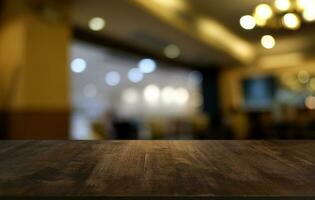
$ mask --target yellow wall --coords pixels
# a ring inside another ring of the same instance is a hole
[[[69,90],[68,57],[68,48],[71,37],[69,24],[66,22],[56,23],[47,21],[41,17],[33,13],[26,8],[17,15],[11,15],[5,19],[1,26],[0,31],[0,87],[1,91],[0,96],[0,109],[20,110],[31,109],[69,109]]]
[[[25,60],[24,54],[25,50],[25,23],[23,18],[17,18],[1,25],[0,34],[0,109],[3,109],[11,104],[18,104],[17,100],[21,99],[23,88],[23,82],[21,74],[20,76],[20,71]]]
[[[70,37],[70,30],[68,26],[63,24],[49,24],[41,21],[33,16],[29,16],[28,20],[26,46],[26,66],[25,70],[26,84],[26,93],[25,100],[21,106],[32,109],[44,108],[57,109],[69,109],[69,83],[68,56]]]
[[[57,7],[50,7],[51,4],[37,6],[47,1],[10,0],[6,0],[4,14],[1,19],[0,30],[0,112],[1,122],[0,137],[10,139],[66,139],[69,135],[69,115],[70,111],[69,98],[69,81],[68,58],[69,45],[71,38],[71,28],[65,15],[66,11],[63,6],[66,1],[54,1]],[[48,13],[43,10],[37,9],[44,6],[47,9],[51,9]]]

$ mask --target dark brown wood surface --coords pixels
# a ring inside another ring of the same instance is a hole
[[[145,196],[167,196],[171,197],[188,196],[192,197],[251,196],[275,197],[280,196],[315,196],[315,141],[114,141],[110,142],[102,141],[0,141],[0,198],[13,197],[113,197],[122,196],[126,197]]]

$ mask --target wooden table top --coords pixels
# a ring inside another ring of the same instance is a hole
[[[0,199],[11,197],[102,197],[142,197],[146,196],[163,197],[253,197],[268,197],[315,196],[315,141],[114,141],[110,142],[104,141],[0,141]]]

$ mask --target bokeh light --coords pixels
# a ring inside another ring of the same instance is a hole
[[[162,90],[161,95],[162,102],[166,104],[170,104],[174,102],[174,100],[176,97],[176,92],[174,88],[169,86],[166,86],[168,87],[164,87]]]
[[[314,110],[315,108],[315,97],[313,96],[308,96],[305,100],[305,104],[306,108],[311,109],[309,110]]]
[[[275,2],[275,6],[278,10],[282,11],[286,11],[290,9],[291,5],[291,4],[290,0],[276,0]]]
[[[74,59],[71,63],[71,70],[76,73],[81,73],[85,71],[87,65],[85,60],[80,58],[78,58]]]
[[[138,63],[138,67],[142,73],[151,73],[155,71],[156,67],[156,62],[154,60],[146,58],[146,59],[139,60],[141,61]]]
[[[136,83],[137,83],[143,80],[143,73],[137,68],[133,68],[129,70],[128,74],[128,78],[131,82]]]
[[[183,105],[187,103],[189,99],[189,94],[187,90],[188,89],[182,88],[177,88],[176,91],[176,99],[174,99],[179,105]]]
[[[301,21],[300,19],[296,14],[292,13],[288,13],[284,15],[282,21],[283,24],[286,28],[296,30],[294,29],[298,29],[301,25]]]
[[[119,84],[121,79],[120,75],[119,73],[115,71],[110,71],[112,72],[108,72],[105,77],[105,79],[106,83],[110,86],[115,86]]]
[[[175,58],[179,57],[181,52],[178,46],[173,44],[169,44],[171,45],[166,46],[164,50],[164,53],[166,57],[174,59]]]
[[[103,29],[104,29],[104,28],[106,25],[106,23],[104,19],[99,17],[94,17],[96,18],[92,18],[89,22],[89,28],[94,31],[99,31]]]
[[[150,104],[155,104],[159,102],[160,94],[160,90],[158,86],[151,84],[153,85],[149,85],[144,89],[143,94],[143,96],[146,102]]]
[[[266,35],[261,38],[261,43],[263,47],[267,49],[271,49],[275,46],[276,42],[274,38],[275,37],[273,37],[270,35]]]
[[[251,29],[255,28],[256,24],[254,17],[253,17],[249,15],[244,15],[246,16],[241,17],[240,22],[241,27],[247,30],[251,30]]]
[[[311,8],[313,9],[308,9],[304,10],[302,15],[304,20],[309,21],[307,22],[311,22],[315,21],[315,8]]]
[[[255,16],[258,18],[266,20],[272,17],[273,16],[273,12],[271,7],[267,4],[261,4],[257,6],[255,10]]]

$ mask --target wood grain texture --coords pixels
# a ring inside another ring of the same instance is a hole
[[[0,199],[6,197],[114,197],[159,196],[178,197],[182,196],[195,197],[215,197],[256,196],[271,197],[283,196],[287,197],[300,196],[315,196],[315,141],[114,141],[110,142],[104,141],[0,141]]]

